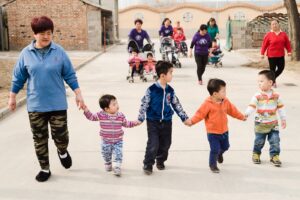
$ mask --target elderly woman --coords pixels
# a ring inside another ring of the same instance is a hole
[[[27,107],[31,129],[33,136],[35,150],[41,169],[36,178],[37,181],[42,182],[47,181],[51,174],[49,166],[48,145],[48,124],[50,124],[52,138],[57,148],[58,156],[62,165],[67,169],[72,166],[72,159],[67,149],[69,141],[69,136],[67,124],[67,106],[66,93],[64,81],[69,85],[76,95],[76,102],[80,109],[85,107],[77,79],[76,74],[68,56],[62,47],[52,41],[54,26],[52,20],[45,16],[32,18],[31,27],[34,33],[34,40],[26,47],[22,51],[14,69],[12,81],[12,85],[9,100],[9,106],[10,110],[15,110],[16,106],[16,96],[23,87],[27,80]]]
[[[285,58],[284,60],[285,52],[285,48],[287,51],[289,57],[291,54],[291,45],[288,37],[286,33],[282,31],[281,31],[279,23],[276,19],[271,22],[271,31],[266,34],[263,41],[261,49],[261,57],[264,58],[264,55],[267,50],[267,55],[269,63],[270,70],[274,72],[275,74],[275,78],[276,78],[283,72],[285,65]],[[276,81],[273,86],[276,87]]]

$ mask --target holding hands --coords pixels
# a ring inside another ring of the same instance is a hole
[[[284,130],[286,127],[286,120],[282,120],[281,122],[281,126]]]
[[[191,119],[188,119],[184,121],[184,124],[187,126],[191,127],[193,125]]]

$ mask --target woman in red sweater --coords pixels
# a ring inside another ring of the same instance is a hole
[[[285,64],[285,58],[284,60],[285,52],[285,48],[287,51],[289,57],[291,54],[291,45],[288,37],[287,34],[280,29],[279,23],[276,19],[271,22],[271,31],[266,34],[264,38],[261,50],[261,55],[264,59],[264,55],[267,50],[267,55],[269,63],[270,68],[275,74],[276,79],[282,72],[283,72]],[[275,88],[276,86],[276,81],[274,84]]]

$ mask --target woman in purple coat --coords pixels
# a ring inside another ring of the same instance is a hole
[[[143,48],[144,44],[144,40],[145,38],[148,42],[148,43],[152,45],[152,43],[148,34],[145,30],[142,29],[142,27],[143,21],[141,19],[137,19],[134,21],[135,27],[130,32],[128,36],[129,40],[133,40],[137,43],[139,50],[139,51]]]
[[[170,38],[173,34],[173,27],[171,25],[171,20],[169,18],[165,18],[162,23],[162,25],[159,31],[159,36],[162,37],[169,37],[170,35]]]
[[[190,48],[189,56],[192,57],[192,50],[194,47],[195,46],[194,52],[195,56],[195,60],[197,65],[197,69],[198,81],[199,85],[203,85],[203,81],[202,76],[204,73],[208,59],[209,53],[209,49],[211,46],[211,40],[209,35],[207,32],[207,25],[203,24],[202,23],[199,30],[194,36],[191,43]]]

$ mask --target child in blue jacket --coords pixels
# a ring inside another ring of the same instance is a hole
[[[173,66],[170,62],[160,61],[156,65],[156,71],[159,78],[157,82],[150,86],[147,90],[145,95],[142,99],[142,104],[140,108],[139,113],[138,120],[142,123],[145,119],[145,112],[146,114],[147,128],[148,134],[148,138],[145,156],[144,160],[144,164],[143,171],[148,175],[152,174],[154,164],[156,159],[156,165],[159,170],[164,170],[165,168],[164,162],[167,160],[168,155],[168,151],[170,147],[171,143],[172,129],[172,116],[174,113],[173,109],[185,124],[188,118],[188,117],[181,105],[178,98],[175,94],[174,90],[168,83],[172,81]]]

